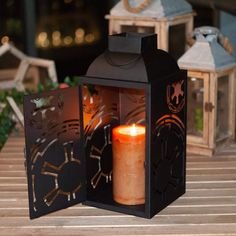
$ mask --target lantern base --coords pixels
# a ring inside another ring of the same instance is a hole
[[[146,204],[130,205],[121,204],[115,201],[114,202],[112,191],[112,184],[108,184],[105,188],[99,191],[95,194],[88,195],[87,197],[87,201],[84,202],[85,205],[96,207],[108,210],[115,211],[122,213],[129,214],[145,218],[151,218],[146,214],[145,210]]]
[[[197,143],[189,142],[187,144],[187,153],[189,154],[193,154],[202,155],[208,157],[212,157],[219,152],[220,152],[221,149],[227,145],[228,145],[235,139],[231,136],[226,136],[228,137],[225,137],[216,141],[213,148],[209,147],[209,145]]]
[[[187,144],[187,154],[192,154],[201,155],[207,157],[212,157],[214,154],[214,150],[213,148],[209,148],[207,145],[199,144]]]

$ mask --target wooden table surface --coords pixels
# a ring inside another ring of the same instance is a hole
[[[16,135],[12,135],[0,153],[0,235],[13,235],[17,236],[38,235],[42,236],[61,235],[92,235],[96,236],[101,235],[236,235],[236,145],[232,144],[225,149],[219,154],[213,158],[209,158],[200,156],[187,156],[187,193],[150,220],[99,209],[82,205],[77,205],[34,220],[29,220],[28,213],[27,185],[23,162],[23,158],[24,137],[22,132]]]

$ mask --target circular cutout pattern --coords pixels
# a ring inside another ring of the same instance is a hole
[[[80,169],[81,167],[79,163],[75,161],[70,161],[62,166],[61,170],[58,176],[58,185],[62,192],[73,192],[80,184]]]

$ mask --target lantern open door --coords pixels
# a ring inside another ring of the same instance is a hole
[[[84,152],[82,139],[83,135],[82,121],[79,104],[80,93],[79,88],[69,88],[32,95],[26,96],[24,102],[25,131],[26,141],[26,160],[28,183],[30,218],[35,218],[57,210],[65,208],[81,202],[86,199],[86,181]]]

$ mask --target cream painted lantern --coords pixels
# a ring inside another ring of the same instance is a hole
[[[55,64],[53,60],[49,60],[31,57],[27,56],[13,45],[9,43],[4,43],[0,48],[0,90],[8,90],[14,88],[21,91],[28,89],[33,90],[31,91],[36,91],[39,83],[46,84],[47,80],[51,80],[53,82],[57,82],[57,76],[56,71]]]
[[[124,0],[118,2],[111,10],[109,15],[105,15],[109,22],[109,35],[124,32],[154,33],[158,34],[158,48],[167,51],[177,59],[184,53],[187,47],[186,38],[187,35],[193,31],[193,18],[194,14],[191,5],[184,0]]]
[[[187,152],[212,156],[216,150],[220,145],[234,138],[235,132],[235,72],[236,64],[233,58],[217,41],[219,33],[218,29],[211,27],[200,27],[195,30],[195,34],[196,40],[194,44],[178,61],[180,68],[188,70],[188,95],[187,136]]]

